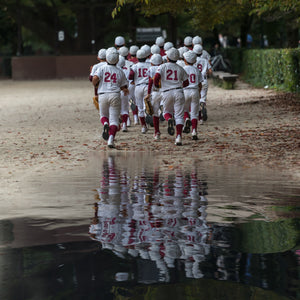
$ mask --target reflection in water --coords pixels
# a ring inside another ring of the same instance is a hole
[[[64,219],[65,212],[78,203],[71,195],[60,199],[62,204],[57,211],[56,219],[46,218],[35,219],[29,218],[0,221],[0,299],[10,300],[47,299],[150,299],[204,299],[208,300],[225,299],[237,300],[260,299],[284,300],[300,298],[299,207],[299,190],[292,185],[282,184],[282,177],[277,181],[258,173],[235,172],[224,167],[203,171],[203,166],[196,163],[187,170],[173,167],[171,163],[157,167],[149,157],[134,153],[133,157],[119,154],[116,156],[94,161],[92,173],[86,172],[78,177],[64,178],[63,175],[55,180],[66,187],[66,194],[70,193],[71,181],[81,191],[76,198],[83,201],[71,214],[73,222]],[[41,203],[51,203],[60,195],[55,188],[48,198],[40,198]],[[49,206],[39,208],[43,216],[48,215]],[[96,202],[92,206],[91,199],[95,187]]]
[[[233,281],[276,291],[285,294],[286,289],[294,289],[294,283],[281,284],[287,279],[287,271],[281,267],[285,260],[292,260],[296,261],[291,252],[285,254],[277,253],[269,254],[277,247],[276,242],[281,247],[291,247],[291,245],[286,245],[272,236],[271,231],[286,234],[288,229],[294,228],[294,224],[278,223],[253,222],[248,224],[231,224],[207,223],[207,215],[208,195],[206,182],[200,179],[195,168],[187,172],[180,169],[161,175],[156,168],[152,171],[143,170],[138,174],[130,175],[127,169],[120,170],[116,165],[114,157],[109,157],[103,166],[103,175],[97,193],[98,202],[95,203],[95,215],[89,231],[92,239],[100,242],[103,249],[109,249],[120,258],[127,259],[134,259],[139,267],[137,278],[131,274],[122,272],[115,274],[116,281],[126,281],[134,279],[141,283],[172,282],[178,281],[178,276],[173,273],[184,271],[185,278],[207,278],[225,281]],[[264,231],[271,236],[264,236],[262,243],[256,244],[263,236]],[[260,229],[255,238],[251,235]],[[149,265],[150,261],[154,263],[155,267]],[[273,267],[277,270],[275,275]],[[251,252],[251,246],[255,251]],[[291,241],[295,243],[296,238]]]
[[[198,265],[210,251],[210,229],[206,221],[206,207],[207,201],[205,197],[206,185],[199,180],[195,171],[184,175],[180,170],[176,171],[174,176],[160,179],[158,170],[154,170],[151,179],[145,170],[141,175],[130,178],[125,170],[120,171],[115,167],[114,157],[109,157],[103,167],[103,175],[98,192],[99,200],[95,205],[95,217],[90,228],[91,238],[101,242],[103,249],[109,249],[122,258],[126,254],[155,262],[159,275],[158,281],[169,282],[170,278],[168,268],[175,268],[175,259],[179,259],[185,263],[186,278],[199,278],[204,277]]]

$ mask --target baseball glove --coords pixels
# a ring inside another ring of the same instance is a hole
[[[93,99],[93,103],[95,106],[95,107],[99,112],[99,105],[98,100],[98,96],[94,96]]]
[[[147,114],[151,116],[153,115],[153,107],[151,102],[150,99],[146,99],[146,98],[144,99],[145,105],[145,109]]]

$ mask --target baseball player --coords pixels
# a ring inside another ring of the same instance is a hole
[[[117,50],[123,46],[125,46],[125,40],[123,36],[117,36],[115,39],[115,46]]]
[[[131,107],[134,120],[134,125],[138,125],[139,124],[138,115],[138,108],[135,104],[135,85],[133,81],[131,81],[129,85],[129,99],[130,99],[132,103]],[[129,56],[128,60],[134,64],[138,63],[138,59],[136,58],[136,54],[139,49],[139,47],[135,45],[132,45],[129,49]],[[129,121],[130,123],[130,118],[128,118],[128,121],[127,126],[130,126]]]
[[[151,49],[152,48],[148,45],[146,44],[144,45],[140,48],[140,49],[144,50],[146,53],[147,57],[145,62],[150,63]]]
[[[202,57],[202,53],[203,49],[201,45],[200,44],[196,44],[193,49],[197,56],[197,59],[195,65],[199,70],[202,74],[203,79],[201,92],[199,118],[201,126],[204,123],[202,122],[207,120],[206,97],[207,98],[208,85],[207,76],[211,74],[212,72],[211,66],[208,60]],[[201,114],[202,111],[202,116]]]
[[[128,60],[127,58],[129,55],[129,51],[127,47],[125,45],[118,50],[120,55],[124,57],[125,61],[125,65],[121,67],[125,73],[127,79],[128,79],[130,68],[134,63],[133,62]],[[133,103],[135,102],[134,93],[134,84],[129,84],[128,88],[129,92],[129,96],[127,98],[128,102],[131,98]],[[137,112],[138,114],[137,107],[134,105],[135,106],[133,110],[132,110],[134,118],[134,124],[136,124],[138,123],[138,119]],[[127,127],[130,127],[131,125],[131,121],[128,114],[128,117],[126,118],[127,122],[126,125],[126,129],[124,123],[123,123],[122,127],[123,126],[122,130],[125,132],[127,131]]]
[[[161,94],[158,87],[157,89],[153,84],[153,79],[160,64],[161,66],[162,62],[162,58],[161,55],[156,53],[151,56],[150,60],[151,66],[149,70],[149,76],[148,93],[146,97],[145,98],[146,100],[151,99],[151,103],[153,108],[153,124],[155,132],[154,137],[155,141],[160,139],[159,120],[160,112],[159,112],[161,100]]]
[[[164,49],[165,39],[161,36],[160,36],[156,38],[155,44],[160,47],[160,54],[162,57],[166,55],[164,54],[166,54]]]
[[[129,115],[129,103],[128,94],[125,95],[125,94],[122,90],[120,94],[121,102],[121,112],[122,128],[122,132],[127,132],[127,122]],[[117,68],[118,66],[124,73],[126,77],[127,80],[128,78],[130,69],[126,67],[126,61],[124,57],[125,56],[119,55],[119,60],[117,64]],[[119,52],[120,54],[120,50],[119,48]]]
[[[191,36],[186,36],[184,39],[184,47],[188,50],[186,51],[191,50],[192,50],[193,46],[192,41],[193,43],[193,40]]]
[[[160,47],[158,45],[154,44],[151,46],[151,55],[158,54],[160,54]]]
[[[203,48],[203,45],[202,38],[198,36],[195,36],[192,41],[193,47],[197,44],[201,45]],[[202,52],[202,57],[208,60],[211,65],[211,56],[204,48]]]
[[[108,141],[107,143],[108,147],[113,148],[115,147],[114,141],[116,133],[118,129],[119,125],[119,117],[121,108],[120,91],[121,89],[125,95],[128,94],[127,83],[126,77],[123,71],[119,69],[116,65],[119,59],[119,54],[117,50],[112,47],[107,50],[106,54],[106,58],[107,64],[103,66],[98,69],[93,77],[92,82],[95,87],[99,83],[98,92],[100,120],[104,126],[102,135],[103,139]]]
[[[106,49],[100,49],[98,52],[97,59],[99,62],[99,63],[92,66],[90,72],[89,80],[92,81],[93,75],[94,77],[95,72],[97,69],[98,68],[104,64],[106,64]]]
[[[136,59],[136,54],[139,49],[139,47],[135,45],[132,45],[129,49],[129,55],[128,60],[134,63],[137,63],[138,61],[137,57]]]
[[[203,80],[202,75],[197,67],[193,66],[195,64],[197,57],[196,53],[190,50],[183,54],[185,65],[184,69],[189,77],[189,85],[184,88],[185,103],[184,112],[184,118],[185,122],[184,125],[183,132],[188,133],[190,132],[190,126],[192,126],[192,140],[198,140],[197,133],[197,128],[199,109],[199,101],[200,95],[199,90],[201,90],[201,83]]]
[[[184,98],[183,87],[187,87],[189,83],[187,74],[183,68],[179,66],[176,62],[179,57],[179,51],[173,47],[167,51],[167,63],[161,64],[158,69],[154,77],[154,83],[155,87],[159,88],[161,82],[161,88],[163,103],[164,117],[168,124],[168,132],[170,135],[174,135],[174,124],[173,113],[175,118],[176,126],[176,134],[175,145],[182,145],[182,132],[184,121],[184,105],[185,101]]]
[[[141,131],[144,135],[148,129],[146,125],[145,114],[145,110],[144,99],[147,94],[148,86],[148,71],[150,67],[150,63],[146,62],[146,60],[149,55],[145,50],[141,49],[137,51],[137,57],[139,61],[138,63],[131,66],[131,68],[129,76],[129,80],[133,80],[135,84],[135,96],[136,104],[138,108],[138,116],[139,116],[142,128]]]
[[[178,49],[179,53],[179,58],[177,62],[177,65],[178,63],[181,67],[185,67],[186,63],[185,65],[183,54],[188,51],[186,47],[181,47]]]
[[[172,42],[166,42],[163,47],[164,47],[164,49],[165,53],[174,46]],[[166,53],[163,57],[162,55],[163,63],[167,62],[167,56]]]
[[[100,49],[98,52],[97,59],[99,62],[99,63],[94,65],[90,67],[90,72],[89,79],[92,83],[92,79],[97,69],[103,65],[106,64],[106,49]],[[94,104],[98,110],[99,105],[98,102],[98,91],[97,93],[98,87],[96,87],[98,86],[94,87],[94,96],[93,98]]]

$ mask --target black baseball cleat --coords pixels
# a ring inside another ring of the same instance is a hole
[[[103,128],[103,132],[102,135],[103,139],[107,141],[109,138],[109,125],[106,123]]]
[[[168,132],[170,135],[174,135],[175,133],[174,126],[174,122],[173,118],[170,118],[168,121]]]
[[[192,124],[190,119],[186,119],[185,122],[183,130],[184,133],[190,133],[190,128]]]

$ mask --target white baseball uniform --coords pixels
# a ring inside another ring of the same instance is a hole
[[[162,96],[160,91],[159,88],[158,88],[153,85],[152,87],[151,94],[151,101],[153,108],[153,116],[159,117],[159,110]],[[154,66],[154,65],[150,67],[148,75],[151,78],[153,78],[159,66]]]
[[[184,68],[189,77],[189,84],[188,86],[184,88],[185,103],[184,110],[185,114],[190,112],[190,118],[191,120],[196,119],[198,118],[199,110],[199,100],[200,96],[199,91],[199,83],[203,82],[202,74],[200,73],[199,69],[194,66],[190,65],[186,65]]]
[[[176,125],[184,125],[184,105],[185,101],[183,91],[183,82],[188,81],[188,76],[185,70],[180,66],[176,63],[172,62],[168,62],[159,66],[155,75],[155,77],[158,73],[161,81],[161,90],[164,108],[164,115],[174,115]]]
[[[208,86],[207,75],[208,70],[211,69],[211,66],[208,60],[204,58],[198,56],[197,59],[196,63],[193,65],[196,66],[198,68],[202,75],[203,79],[202,86],[200,103],[203,102],[205,103],[206,102]]]
[[[112,125],[119,126],[119,117],[121,108],[120,91],[120,87],[127,85],[126,77],[123,71],[117,67],[112,65],[106,64],[96,70],[95,76],[99,77],[98,97],[100,118],[106,118],[109,120],[110,126]]]
[[[150,63],[144,62],[138,62],[138,63],[131,66],[131,70],[132,70],[134,74],[135,92],[135,96],[136,104],[138,108],[138,116],[141,117],[145,117],[145,108],[144,99],[147,94],[148,88],[148,71],[150,67]]]

